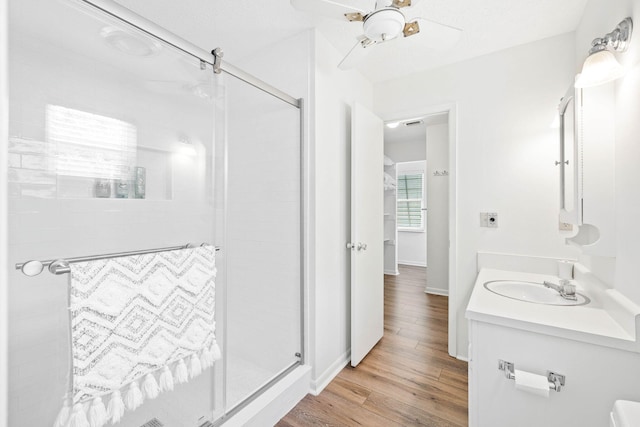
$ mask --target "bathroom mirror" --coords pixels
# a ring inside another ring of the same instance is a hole
[[[560,189],[560,222],[582,225],[582,195],[580,178],[581,158],[580,160],[581,146],[579,127],[581,107],[581,89],[575,89],[573,83],[563,97],[558,107],[559,121],[559,159],[554,162],[559,169]]]

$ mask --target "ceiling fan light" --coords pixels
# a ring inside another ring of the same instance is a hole
[[[398,7],[396,8],[410,7],[411,5],[411,0],[393,0],[393,6]]]
[[[347,20],[351,22],[362,21],[364,20],[364,16],[360,13],[358,12],[354,12],[356,13],[346,13],[345,16],[347,19]]]
[[[364,33],[367,38],[374,41],[379,42],[390,40],[396,38],[403,32],[405,25],[405,19],[403,14],[398,10],[394,8],[384,8],[386,9],[381,9],[367,16],[364,22]]]
[[[414,35],[420,32],[420,28],[418,23],[419,22],[415,21],[414,22],[406,23],[404,28],[403,31],[404,36],[407,37]]]
[[[600,85],[617,79],[621,77],[625,74],[625,70],[616,59],[612,52],[603,49],[593,53],[587,57],[584,63],[582,71],[575,84],[576,88],[582,88]]]

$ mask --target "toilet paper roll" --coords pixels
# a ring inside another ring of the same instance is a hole
[[[565,260],[561,260],[557,262],[558,266],[558,275],[560,279],[566,279],[568,280],[573,279],[573,274],[574,262]]]
[[[549,387],[549,382],[546,376],[534,374],[532,373],[515,369],[514,371],[515,375],[515,385],[516,389],[537,395],[548,399],[550,390]]]

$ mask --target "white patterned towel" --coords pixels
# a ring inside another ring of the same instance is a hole
[[[101,427],[109,421],[115,423],[121,420],[125,410],[134,410],[142,404],[144,399],[153,399],[162,391],[173,390],[174,383],[183,383],[196,376],[220,358],[220,351],[215,338],[215,249],[212,245],[199,247],[71,264],[70,285],[70,303],[72,367],[70,386],[62,409],[54,427]]]

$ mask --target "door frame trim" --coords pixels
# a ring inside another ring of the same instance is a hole
[[[0,199],[0,427],[8,427],[8,297],[8,199],[4,195]],[[8,108],[9,101],[8,60],[8,1],[0,0],[0,139],[0,186],[3,190],[0,194],[7,194],[8,184]]]
[[[457,103],[450,103],[428,106],[424,106],[408,110],[401,111],[382,116],[384,122],[404,120],[409,117],[417,117],[433,115],[448,112],[449,176],[449,278],[448,285],[449,289],[448,312],[448,352],[450,356],[458,358],[458,345],[457,341],[458,319],[457,266],[457,226],[458,222],[457,199]]]

